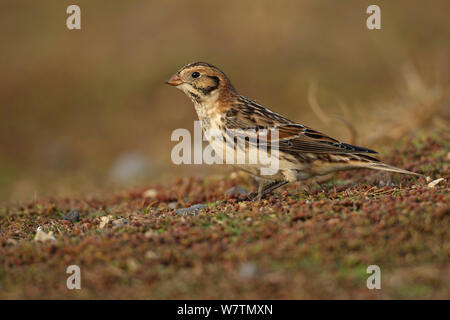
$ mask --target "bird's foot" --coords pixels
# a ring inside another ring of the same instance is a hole
[[[247,195],[246,200],[251,201],[257,201],[262,200],[265,196],[269,194],[276,189],[285,184],[289,182],[287,181],[274,181],[261,188],[256,192],[252,192]]]
[[[258,194],[258,192],[252,192],[248,193],[245,199],[245,200],[250,201],[256,201],[261,200],[263,196]]]

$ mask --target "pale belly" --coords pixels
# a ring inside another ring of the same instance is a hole
[[[253,175],[268,180],[282,180],[295,181],[309,178],[311,175],[307,173],[307,168],[298,164],[298,162],[290,161],[283,156],[280,157],[278,154],[269,153],[263,148],[258,148],[254,146],[246,145],[245,149],[242,145],[234,146],[218,139],[207,139],[210,145],[220,159],[219,164],[227,164]]]
[[[196,108],[200,120],[202,125],[202,129],[211,147],[214,151],[215,163],[230,165],[260,178],[270,180],[279,180],[296,181],[306,179],[311,177],[307,167],[302,165],[292,159],[288,159],[284,156],[269,154],[266,150],[252,146],[247,145],[245,149],[237,147],[236,148],[231,144],[226,144],[223,140],[218,118],[205,116],[206,114],[204,110]],[[206,131],[214,133],[208,138]]]

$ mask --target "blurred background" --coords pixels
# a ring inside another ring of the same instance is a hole
[[[170,152],[175,143],[170,141],[170,133],[177,128],[192,129],[197,116],[191,103],[181,92],[164,84],[165,80],[186,63],[201,60],[217,65],[230,77],[239,92],[295,120],[341,139],[374,147],[385,139],[394,139],[411,133],[419,127],[427,130],[437,126],[448,128],[449,106],[449,76],[450,2],[446,0],[429,2],[408,0],[386,1],[345,0],[265,1],[87,1],[38,1],[6,0],[0,2],[0,33],[2,41],[0,54],[0,202],[27,201],[39,196],[81,194],[167,181],[181,175],[209,175],[213,172],[226,173],[228,169],[204,166],[174,166],[170,160]],[[366,9],[371,3],[381,6],[381,30],[368,30]],[[75,3],[81,7],[81,30],[68,30],[66,8]]]

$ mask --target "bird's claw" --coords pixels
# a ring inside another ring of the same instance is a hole
[[[261,198],[258,194],[258,192],[252,192],[248,194],[247,195],[245,199],[245,200],[249,201],[254,201],[252,202],[256,201],[261,200],[262,196]]]

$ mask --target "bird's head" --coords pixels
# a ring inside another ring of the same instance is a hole
[[[225,95],[236,92],[226,75],[216,67],[204,62],[194,62],[183,67],[168,80],[165,82],[168,84],[176,87],[181,90],[187,95],[196,103],[202,103],[211,99],[217,99]]]

